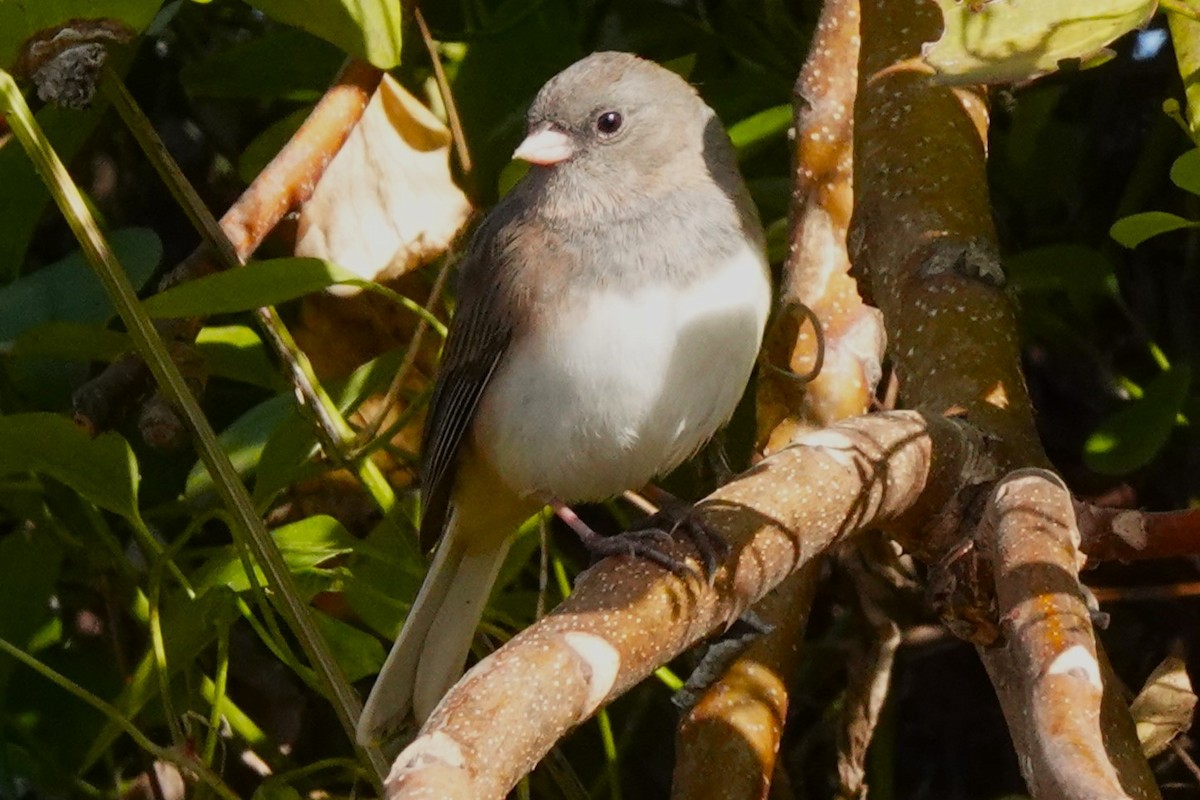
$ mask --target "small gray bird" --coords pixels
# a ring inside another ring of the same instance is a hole
[[[360,717],[356,736],[364,744],[382,737],[412,709],[422,722],[460,675],[478,623],[517,526],[544,505],[603,500],[668,472],[697,451],[731,416],[755,365],[772,294],[760,221],[736,167],[734,150],[717,116],[682,78],[663,67],[623,52],[594,53],[563,71],[542,87],[528,114],[528,135],[513,155],[533,166],[477,229],[460,267],[461,287],[426,425],[422,466],[422,545],[440,540],[432,566]]]

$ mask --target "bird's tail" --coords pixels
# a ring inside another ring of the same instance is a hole
[[[501,532],[497,520],[492,520],[487,530],[475,530],[461,515],[452,512],[445,534],[437,548],[434,560],[400,633],[379,674],[358,723],[355,735],[361,745],[371,744],[390,734],[411,710],[422,723],[462,672],[476,629],[511,542],[512,528]]]

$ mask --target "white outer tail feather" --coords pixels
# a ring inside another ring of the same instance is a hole
[[[425,721],[448,690],[460,677],[478,624],[511,543],[511,536],[497,537],[494,531],[481,532],[463,527],[460,515],[452,513],[446,532],[436,550],[434,560],[398,637],[381,670],[357,724],[356,737],[360,745],[374,744],[391,733],[412,709],[419,723]]]

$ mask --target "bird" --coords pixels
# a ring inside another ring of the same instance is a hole
[[[528,110],[526,136],[512,155],[529,163],[529,171],[493,208],[473,234],[459,264],[459,292],[427,414],[421,460],[422,546],[437,545],[430,568],[359,718],[355,737],[364,745],[381,741],[412,714],[422,723],[461,675],[481,616],[517,527],[548,505],[569,514],[569,503],[603,500],[646,484],[687,460],[728,422],[752,375],[771,303],[771,283],[761,221],[736,164],[734,147],[716,114],[684,78],[652,61],[624,52],[597,52],[571,65],[544,84]],[[592,532],[576,517],[565,520],[602,552],[639,552],[639,548]]]

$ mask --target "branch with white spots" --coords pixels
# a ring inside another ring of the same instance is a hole
[[[938,39],[943,27],[937,4],[895,0],[862,0],[860,76],[855,111],[855,208],[849,239],[852,258],[884,315],[903,403],[931,414],[949,413],[977,427],[988,439],[987,458],[977,466],[977,488],[962,492],[914,517],[912,528],[894,530],[908,551],[931,565],[930,581],[939,600],[959,601],[943,617],[954,632],[977,643],[996,689],[1034,798],[1158,797],[1158,792],[1134,733],[1131,718],[1108,679],[1078,582],[1079,542],[1070,495],[1047,468],[1022,370],[1016,314],[1004,287],[986,177],[988,111],[984,93],[977,88],[940,86],[912,66],[919,61],[924,43]],[[988,522],[977,532],[971,520],[978,515],[983,492],[1000,481],[988,504]]]
[[[1081,535],[1081,548],[1091,561],[1126,561],[1200,555],[1200,509],[1192,508],[1175,511],[1149,512],[1140,510],[1099,507],[1078,500],[1075,507]]]
[[[863,529],[889,524],[921,502],[931,476],[962,475],[981,444],[970,427],[944,418],[926,419],[914,412],[894,412],[853,419],[805,436],[700,502],[695,512],[702,523],[722,532],[731,547],[711,586],[701,580],[681,578],[643,560],[609,558],[581,575],[570,599],[474,667],[445,697],[412,744],[399,755],[386,782],[388,798],[500,798],[569,730],[704,636],[724,629],[780,582],[810,562],[829,545]],[[674,555],[695,558],[689,547],[680,541]]]
[[[849,270],[846,237],[852,205],[852,123],[858,51],[858,0],[831,0],[825,4],[793,95],[795,129],[790,245],[780,292],[783,306],[769,329],[763,359],[774,367],[759,371],[757,407],[760,449],[768,455],[804,432],[869,410],[884,354],[883,322],[877,310],[864,304]],[[680,720],[671,795],[680,800],[713,796],[714,786],[727,798],[765,797],[770,789],[788,710],[790,691],[801,661],[808,614],[820,568],[819,561],[789,577],[754,607],[754,614],[769,630],[719,666],[722,674],[701,676],[711,680]]]
[[[1118,745],[1119,737],[1105,737],[1104,684],[1086,598],[1077,573],[1083,561],[1071,495],[1059,477],[1045,469],[1025,469],[1012,472],[995,486],[984,513],[977,539],[991,562],[1000,622],[1000,641],[978,649],[1001,695],[1002,704],[1021,756],[1020,766],[1034,797],[1061,800],[1113,800],[1129,798],[1109,749]],[[1132,761],[1120,774],[1128,776],[1136,761]]]

